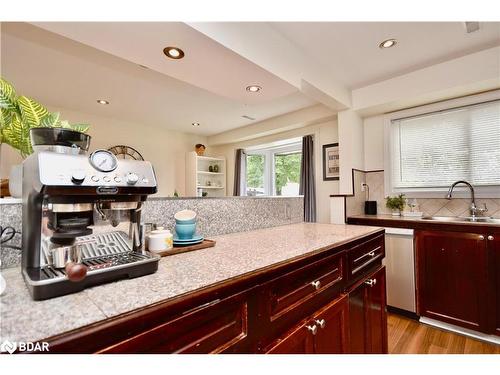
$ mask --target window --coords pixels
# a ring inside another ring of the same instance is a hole
[[[283,145],[246,150],[246,196],[270,195],[279,196],[295,196],[299,195],[300,172],[302,153],[301,151],[302,147],[300,142],[296,141]]]
[[[500,188],[500,99],[486,102],[466,105],[392,120],[390,124],[390,172],[392,192],[419,192],[440,191],[447,188],[456,180],[465,180],[478,187]]]

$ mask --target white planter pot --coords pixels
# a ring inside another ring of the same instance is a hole
[[[12,197],[17,198],[22,198],[22,184],[23,170],[23,166],[22,164],[18,164],[11,167],[11,169],[9,177],[9,191]]]

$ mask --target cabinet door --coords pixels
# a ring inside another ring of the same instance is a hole
[[[386,283],[385,266],[370,276],[366,281],[367,310],[368,330],[367,334],[368,352],[371,353],[383,354],[388,352],[387,333],[386,295]]]
[[[267,354],[310,354],[314,353],[314,335],[312,330],[316,331],[317,330],[311,322],[307,321],[299,325],[290,331],[284,336],[271,345],[266,351]]]
[[[387,338],[386,292],[385,273],[385,266],[375,272],[369,275],[355,286],[349,293],[349,311],[350,353],[357,354],[380,353],[387,353],[388,349]]]
[[[350,353],[355,354],[363,354],[368,352],[368,345],[366,333],[368,329],[367,308],[367,299],[368,299],[366,286],[363,281],[356,286],[349,293],[349,329]]]
[[[418,311],[420,315],[458,325],[475,330],[486,331],[488,326],[487,307],[488,293],[486,241],[481,235],[469,233],[420,231],[416,233],[417,268],[418,280],[417,279]]]
[[[314,352],[318,354],[341,354],[349,352],[349,307],[347,295],[343,295],[314,315],[313,322],[317,327],[317,332],[314,339]]]
[[[492,298],[490,299],[491,303],[491,307],[489,309],[493,316],[493,333],[500,336],[500,233],[496,233],[488,236],[488,246],[490,257],[490,268],[492,277],[491,288],[490,287]]]

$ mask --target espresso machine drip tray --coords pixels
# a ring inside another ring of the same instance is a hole
[[[36,269],[27,269],[24,275],[34,299],[39,300],[78,291],[90,286],[126,278],[132,278],[155,272],[158,266],[159,256],[151,253],[131,250],[130,242],[126,233],[118,231],[78,237],[75,243],[80,244],[82,252],[82,262],[88,269],[86,278],[79,282],[68,281],[64,268],[56,268],[51,265],[46,246],[42,246],[46,265]],[[55,283],[59,286],[55,288],[49,286]]]
[[[82,264],[88,267],[88,272],[116,267],[138,262],[143,262],[157,257],[147,252],[143,253],[132,251],[127,234],[121,231],[115,231],[78,237],[75,244],[80,244],[82,253]],[[41,268],[40,276],[40,280],[44,280],[65,277],[65,270],[51,266],[46,246],[44,246],[45,261],[47,265]]]

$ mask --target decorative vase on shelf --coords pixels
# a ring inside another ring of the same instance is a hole
[[[201,144],[196,144],[195,147],[195,151],[198,156],[204,156],[205,151],[206,149],[205,145]]]
[[[22,164],[18,164],[13,166],[12,166],[10,171],[9,178],[9,191],[11,196],[15,198],[22,198],[22,184],[23,166]]]
[[[401,211],[399,210],[392,210],[392,216],[401,216]]]
[[[213,167],[213,172],[217,173],[219,172],[219,168],[218,164],[215,164]]]

